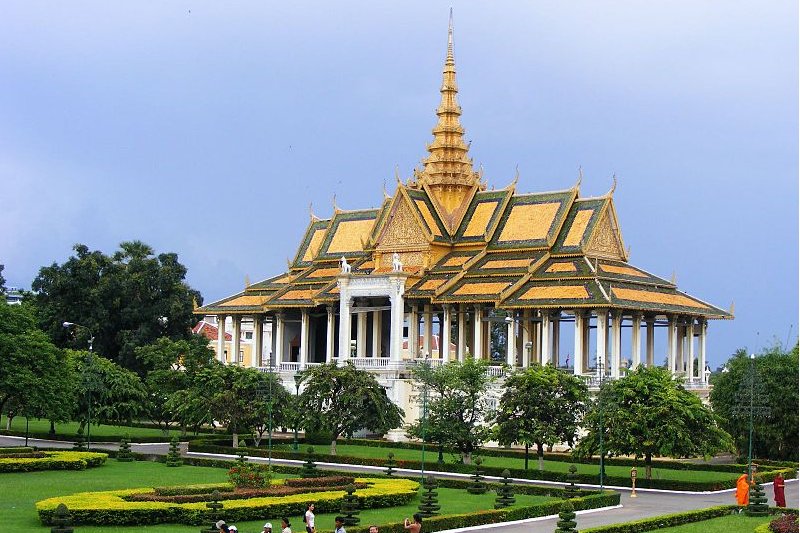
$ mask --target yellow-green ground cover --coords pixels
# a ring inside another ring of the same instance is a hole
[[[660,533],[752,533],[756,526],[766,523],[776,517],[750,517],[743,514],[737,514],[712,519],[694,523],[657,530]]]
[[[16,457],[6,457],[0,458],[0,474],[4,474],[16,472],[26,472],[42,470],[83,470],[87,468],[100,466],[107,460],[107,454],[103,453],[67,451],[46,451],[41,453],[44,457],[27,457],[23,455]]]

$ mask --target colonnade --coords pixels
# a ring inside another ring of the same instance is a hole
[[[474,304],[439,305],[404,301],[402,293],[388,293],[389,306],[356,306],[352,298],[324,307],[325,362],[354,357],[358,360],[372,359],[377,367],[379,361],[397,363],[426,356],[443,361],[462,360],[469,356],[481,359],[491,359],[491,322],[505,322],[506,345],[505,362],[512,367],[527,367],[534,362],[561,366],[562,326],[566,321],[574,324],[571,358],[573,372],[577,375],[617,378],[628,368],[623,363],[623,328],[630,328],[630,367],[657,365],[655,350],[655,327],[666,328],[666,350],[667,368],[686,377],[688,381],[706,382],[706,345],[707,321],[701,318],[676,315],[657,315],[611,309],[576,310],[525,309],[509,314],[507,318],[487,318],[491,308]],[[290,362],[290,350],[286,324],[299,322],[299,350],[296,362],[302,367],[310,363],[311,345],[319,346],[311,331],[312,309],[302,308],[289,319],[287,311],[254,315],[254,360],[264,365],[263,327],[270,320],[273,334],[270,350],[276,364]],[[237,355],[240,350],[242,316],[233,314],[232,351]],[[218,328],[217,356],[224,361],[225,326]],[[388,354],[383,350],[385,328],[389,331]],[[218,323],[225,325],[225,315],[218,315]],[[589,354],[593,339],[596,353]],[[317,327],[314,334],[321,334],[323,328]],[[405,351],[402,344],[405,339],[408,343]],[[383,327],[388,318],[389,327]]]

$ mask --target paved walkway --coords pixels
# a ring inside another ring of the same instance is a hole
[[[691,493],[648,490],[637,490],[637,498],[631,498],[630,489],[618,487],[614,489],[621,492],[621,507],[603,510],[581,512],[577,519],[579,529],[629,521],[688,510],[735,503],[734,489],[709,493]],[[555,530],[557,517],[542,517],[542,518],[492,526],[481,526],[473,529],[491,529],[498,533],[549,533]],[[138,453],[161,455],[167,454],[169,446],[166,442],[152,444],[132,444],[132,450]],[[344,471],[369,473],[383,470],[382,467],[325,463],[319,462],[319,466],[332,467]],[[786,487],[786,501],[789,506],[797,508],[800,496],[797,480],[788,480]],[[29,446],[63,448],[72,448],[72,442],[29,439]],[[18,446],[24,443],[24,438],[20,437],[0,436],[0,446]],[[217,459],[233,459],[235,455],[188,452],[187,456]],[[429,472],[437,477],[459,479],[469,478],[467,474]],[[93,449],[118,449],[118,443],[92,443]],[[299,460],[271,459],[276,464],[297,466],[303,462]],[[772,483],[764,484],[769,503],[773,505],[772,496]],[[540,481],[518,479],[516,482],[541,485],[548,483]],[[419,474],[419,471],[401,469],[397,472],[404,474]],[[255,462],[266,463],[268,459],[259,457],[250,457]],[[553,485],[563,486],[562,482]]]

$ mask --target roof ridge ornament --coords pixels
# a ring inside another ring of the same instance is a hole
[[[583,170],[581,165],[579,165],[578,170],[578,178],[573,188],[577,189],[579,190],[582,183],[583,177]]]
[[[612,184],[611,188],[605,196],[610,197],[612,197],[615,191],[617,184],[617,178],[616,174],[612,174]]]

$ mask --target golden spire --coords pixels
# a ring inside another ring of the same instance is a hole
[[[466,156],[469,149],[463,138],[464,130],[460,123],[461,109],[457,101],[457,87],[453,40],[453,24],[451,7],[448,34],[447,52],[443,72],[443,82],[440,90],[441,100],[436,112],[438,119],[437,125],[433,128],[434,141],[427,146],[429,154],[423,161],[423,168],[414,172],[419,185],[426,184],[430,186],[438,185],[471,187],[480,183],[480,177],[473,169],[472,160]]]

